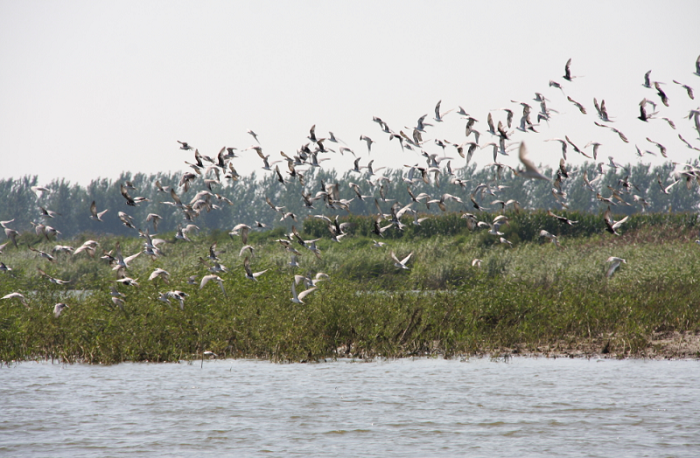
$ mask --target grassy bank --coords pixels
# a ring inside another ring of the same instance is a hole
[[[0,297],[16,290],[28,298],[28,308],[15,298],[0,301],[0,361],[46,358],[107,364],[125,361],[171,361],[201,357],[203,351],[211,351],[222,357],[254,357],[286,362],[338,357],[393,357],[433,354],[450,356],[504,352],[525,354],[559,352],[598,353],[623,356],[667,355],[668,351],[654,347],[654,339],[672,333],[694,334],[700,332],[700,256],[694,218],[655,221],[639,221],[619,238],[597,230],[568,234],[568,227],[556,226],[547,230],[561,234],[561,247],[524,233],[525,222],[515,220],[502,228],[515,245],[495,244],[493,236],[459,226],[443,235],[428,236],[413,228],[397,238],[387,236],[385,248],[372,248],[373,241],[359,231],[339,244],[326,239],[318,242],[323,254],[320,260],[302,246],[301,268],[288,266],[290,256],[275,240],[281,232],[253,234],[250,239],[256,248],[252,271],[270,269],[255,282],[244,278],[239,239],[216,233],[162,246],[166,256],[153,261],[142,254],[134,261],[127,275],[139,279],[140,287],[117,286],[126,295],[124,309],[114,306],[109,293],[115,278],[110,266],[98,257],[58,255],[52,264],[25,248],[6,247],[0,259],[15,270],[0,274]],[[223,274],[225,295],[214,282],[199,290],[199,280],[209,272],[197,259],[205,256],[212,241],[218,241],[221,261],[230,271]],[[326,272],[331,276],[300,304],[292,304],[290,288],[294,273]],[[110,250],[119,240],[126,256],[140,250],[143,239],[100,238],[101,247]],[[159,293],[176,288],[188,294],[184,307],[159,301]],[[611,279],[605,276],[610,255],[627,259]],[[401,258],[413,251],[409,272],[394,267],[390,252]],[[146,280],[156,266],[170,271],[170,283]],[[54,285],[38,274],[37,266],[56,278],[71,279],[71,285]],[[51,312],[58,301],[70,305],[57,319]],[[35,248],[49,251],[56,243],[40,242]],[[197,285],[186,283],[189,276],[196,275]],[[481,267],[471,266],[474,258],[482,259]],[[77,247],[87,235],[70,243]],[[532,222],[532,232],[542,226]],[[306,228],[310,239],[315,228]]]

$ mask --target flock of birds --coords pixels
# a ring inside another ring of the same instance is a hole
[[[353,171],[379,194],[366,196],[358,184],[349,183],[355,195],[352,199],[340,199],[338,184],[320,183],[320,191],[303,190],[299,197],[312,214],[318,201],[322,201],[326,209],[349,212],[350,201],[373,199],[377,210],[372,232],[379,239],[389,229],[403,230],[407,225],[401,220],[404,215],[412,215],[411,224],[418,225],[425,220],[414,206],[436,204],[443,211],[447,210],[445,203],[451,201],[464,205],[462,216],[470,229],[484,228],[501,243],[512,246],[499,229],[509,222],[504,209],[511,207],[519,210],[518,200],[493,200],[490,205],[499,206],[504,212],[490,221],[479,220],[475,214],[489,209],[482,204],[486,195],[498,197],[503,188],[497,182],[503,170],[510,169],[518,178],[551,181],[553,195],[561,208],[567,208],[566,195],[561,184],[570,177],[566,167],[567,152],[571,150],[596,161],[601,142],[592,141],[580,148],[569,137],[548,139],[560,143],[562,156],[553,178],[545,176],[530,158],[524,141],[514,141],[515,130],[524,134],[533,132],[559,112],[548,105],[549,99],[537,91],[534,98],[539,105],[539,112],[534,112],[530,103],[512,101],[523,110],[518,125],[513,130],[514,108],[499,108],[506,116],[496,124],[492,111],[486,117],[486,129],[482,132],[476,128],[478,121],[461,107],[447,111],[441,111],[441,101],[436,104],[432,121],[442,123],[450,112],[455,111],[465,122],[465,140],[461,142],[434,139],[433,143],[442,149],[442,154],[425,152],[430,141],[423,138],[431,125],[426,114],[419,117],[415,126],[396,132],[377,116],[373,120],[390,141],[396,140],[402,149],[420,153],[426,164],[407,165],[403,179],[407,185],[406,204],[386,195],[384,182],[390,178],[377,173],[383,168],[373,168],[373,159],[361,167],[361,157],[331,131],[326,138],[319,138],[313,125],[305,142],[292,157],[281,151],[278,161],[265,154],[257,133],[247,130],[256,144],[240,151],[233,147],[223,147],[215,158],[204,155],[187,142],[178,140],[181,150],[194,153],[194,162],[185,162],[191,170],[183,173],[177,189],[156,183],[158,190],[171,199],[160,203],[181,212],[184,221],[178,228],[174,239],[189,243],[191,233],[200,229],[193,223],[202,211],[215,210],[234,203],[214,191],[224,179],[235,181],[241,179],[232,161],[243,151],[255,151],[262,161],[262,169],[271,173],[282,186],[298,180],[306,190],[306,171],[321,166],[329,153],[352,154],[355,158]],[[163,254],[160,246],[167,241],[156,236],[161,215],[149,213],[144,225],[152,224],[153,234],[139,228],[133,218],[124,211],[117,211],[120,221],[144,239],[142,251],[125,257],[118,242],[112,252],[103,251],[101,258],[110,263],[116,275],[111,291],[113,305],[124,308],[126,296],[118,288],[139,286],[138,279],[129,277],[130,263],[142,254],[156,262]],[[457,177],[446,152],[451,147],[468,164],[477,150],[491,147],[495,172],[493,182],[478,184],[468,193],[472,209],[461,197],[445,193],[432,196],[427,193],[414,194],[411,187],[418,182],[438,184],[438,177],[446,177],[466,191],[468,182]],[[603,167],[624,168],[610,156],[607,163],[598,163],[598,177],[589,177],[583,172],[584,185],[608,208],[604,213],[605,229],[615,236],[628,217],[615,221],[610,208],[618,203],[648,205],[643,197],[634,193],[636,186],[626,178],[620,181],[617,188],[610,187],[611,195],[605,198],[597,187],[603,176]],[[675,130],[675,122],[659,112],[671,102],[661,82],[652,80],[650,71],[644,75],[643,85],[650,93],[639,104],[639,121],[646,123],[663,121]],[[200,278],[192,276],[186,281],[202,289],[215,282],[226,295],[224,275],[230,270],[222,264],[215,242],[200,262],[206,266],[209,273]],[[250,264],[255,248],[248,244],[248,233],[255,228],[265,228],[266,224],[256,221],[251,225],[240,223],[228,233],[233,237],[240,237],[244,245],[240,251],[246,279],[255,281],[269,269],[253,272]],[[290,255],[289,267],[297,268],[302,254],[296,247],[305,248],[320,259],[319,239],[304,240],[293,224],[292,232],[277,241]],[[295,275],[291,282],[291,301],[299,305],[329,275],[319,272],[314,275]],[[27,246],[39,256],[53,263],[56,253],[86,253],[94,257],[100,243],[89,239],[79,247],[56,245],[52,254]],[[658,184],[664,194],[682,180],[690,187],[695,182],[700,183],[700,169],[688,164],[679,164],[681,168],[669,186],[658,177]],[[61,232],[48,224],[58,214],[41,206],[38,222],[34,224],[35,234],[54,241]],[[598,118],[594,125],[615,132],[622,142],[630,142],[625,134],[615,127],[604,100],[593,102]],[[338,242],[347,235],[350,224],[321,214],[312,215],[326,221],[331,241]],[[137,189],[128,181],[119,186],[126,205],[133,207],[149,199],[130,194]],[[14,220],[0,221],[8,241],[0,246],[0,253],[11,241],[17,248],[20,231],[11,227]],[[188,294],[179,290],[160,292],[159,300],[168,303],[175,301],[183,308]],[[268,196],[265,203],[284,220],[298,222],[302,217],[274,204]],[[498,161],[499,156],[507,156],[516,147],[521,168],[514,168]],[[397,269],[408,270],[413,251],[401,259],[391,250],[390,257]],[[101,209],[94,200],[89,209],[89,218],[100,222],[109,209]],[[170,273],[156,266],[148,280],[169,283]],[[606,276],[611,277],[626,260],[618,257],[609,257]],[[700,109],[691,109],[687,117],[700,137]],[[187,204],[179,196],[197,184],[203,187]],[[577,78],[572,72],[570,58],[565,65],[563,79],[570,85]],[[71,281],[55,278],[38,268],[40,276],[53,283],[66,286]],[[21,292],[13,292],[0,299],[19,299],[27,308],[30,302]],[[565,99],[584,115],[588,114],[585,106],[567,95]],[[547,214],[564,224],[572,225],[577,223],[549,210]],[[558,246],[560,242],[556,235],[541,229],[540,235]],[[683,88],[689,99],[694,100],[693,88],[673,79],[674,84]],[[374,142],[368,135],[361,135],[369,158]],[[667,157],[667,147],[647,137],[663,157]],[[57,318],[68,305],[59,302],[53,312]],[[678,139],[690,149],[700,150],[678,133]],[[565,93],[563,84],[552,80],[548,85]],[[33,187],[40,197],[52,191],[44,187]],[[695,63],[695,76],[700,76],[700,55]],[[8,272],[13,269],[0,261],[0,271]],[[374,240],[373,247],[386,247],[384,242]],[[474,259],[472,265],[479,268],[482,260]],[[391,203],[387,214],[381,205]],[[637,149],[638,155],[654,153]],[[286,164],[285,174],[281,171],[280,164]],[[305,290],[297,291],[298,285],[304,285]],[[487,135],[490,142],[480,142]]]

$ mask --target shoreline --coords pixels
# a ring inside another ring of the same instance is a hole
[[[700,332],[683,332],[656,332],[646,350],[635,353],[620,351],[612,344],[613,336],[594,339],[584,342],[579,341],[567,342],[563,340],[552,345],[535,346],[536,350],[527,349],[527,343],[512,347],[505,347],[488,351],[479,351],[469,354],[457,354],[446,356],[439,348],[433,353],[396,355],[392,356],[352,354],[342,347],[338,347],[336,355],[323,357],[313,360],[301,360],[295,361],[249,356],[233,357],[228,355],[220,358],[209,355],[193,354],[191,359],[183,359],[175,361],[154,361],[146,360],[132,361],[128,360],[112,363],[92,362],[88,360],[55,358],[30,358],[23,360],[1,361],[0,366],[7,366],[27,362],[50,362],[60,364],[112,365],[124,363],[147,363],[154,364],[193,363],[205,360],[236,360],[243,359],[280,364],[302,364],[326,362],[332,362],[340,360],[356,360],[360,362],[373,362],[379,360],[394,360],[424,358],[460,359],[465,360],[473,358],[481,359],[506,360],[517,358],[550,358],[619,360],[686,361],[700,361]],[[608,350],[604,351],[607,343]]]
[[[692,332],[681,333],[675,332],[655,333],[648,347],[640,352],[632,353],[628,350],[616,351],[616,348],[609,345],[607,351],[604,351],[607,343],[615,337],[593,339],[587,342],[576,342],[569,344],[563,341],[553,345],[544,345],[537,347],[537,351],[524,350],[520,348],[503,348],[499,357],[524,357],[610,359],[673,360],[700,360],[700,334]]]

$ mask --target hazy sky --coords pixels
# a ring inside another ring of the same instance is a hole
[[[484,133],[489,109],[513,108],[517,125],[522,109],[510,100],[531,102],[535,118],[538,104],[532,100],[536,91],[550,98],[549,106],[559,111],[539,134],[514,133],[513,140],[526,140],[536,162],[557,166],[561,146],[543,139],[567,135],[581,147],[592,140],[602,142],[600,156],[614,155],[618,162],[637,161],[634,145],[657,152],[646,136],[667,145],[670,159],[682,162],[699,156],[680,142],[678,134],[700,147],[697,133],[683,116],[700,105],[700,78],[692,73],[700,50],[700,1],[668,1],[499,2],[495,1],[336,1],[256,2],[208,1],[0,1],[0,179],[38,173],[42,185],[57,177],[84,184],[98,177],[116,178],[123,170],[148,173],[183,170],[194,155],[179,149],[176,140],[188,141],[203,154],[214,156],[223,145],[243,149],[255,143],[246,130],[257,131],[263,151],[277,159],[281,150],[291,155],[305,142],[310,126],[316,124],[319,138],[332,131],[367,162],[367,150],[359,135],[367,135],[376,141],[371,154],[376,167],[424,162],[417,152],[403,152],[371,119],[379,115],[394,131],[414,126],[421,114],[431,115],[438,99],[445,111],[460,106],[481,121],[476,127]],[[643,97],[659,102],[656,92],[642,87],[644,73],[650,69],[670,97],[670,108],[659,105],[660,115],[676,120],[677,132],[660,119],[646,124],[636,119]],[[464,121],[452,111],[441,125],[429,129],[424,138],[464,142]],[[605,99],[615,126],[631,139],[626,145],[611,131],[597,127],[593,99]],[[233,164],[242,175],[260,168],[261,161],[253,151],[246,151]],[[551,79],[563,83],[566,94],[585,105],[589,113],[583,116],[558,89],[547,86]],[[322,165],[342,171],[351,167],[352,157],[336,155]],[[568,83],[561,78],[568,58],[573,58],[572,73],[581,76]],[[674,79],[696,88],[697,98],[691,101]],[[480,166],[492,160],[490,148],[474,155]],[[665,159],[645,155],[643,162],[660,163]],[[517,166],[516,153],[500,161]],[[430,152],[441,152],[432,142],[424,147]],[[504,111],[495,111],[496,122],[506,117]],[[464,159],[453,160],[453,169],[464,165]],[[570,152],[572,163],[584,158]],[[493,140],[485,134],[482,144]],[[453,148],[446,153],[457,158]]]

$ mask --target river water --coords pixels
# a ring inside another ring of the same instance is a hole
[[[122,364],[111,366],[68,365],[30,362],[0,368],[0,457],[221,457],[225,456],[406,457],[457,456],[484,457],[700,457],[700,363],[696,361],[666,361],[517,358],[504,361],[484,359],[454,360],[428,359],[363,362],[341,361],[312,364],[276,364],[262,361],[228,360],[173,364]]]

